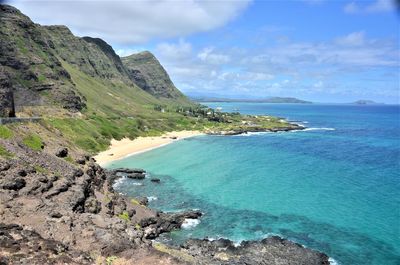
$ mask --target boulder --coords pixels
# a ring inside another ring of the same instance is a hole
[[[8,190],[19,190],[26,186],[26,182],[23,178],[19,177],[16,177],[18,178],[7,179],[3,180],[0,185],[1,185],[2,188]]]
[[[68,149],[66,147],[62,147],[58,149],[57,150],[55,154],[58,158],[59,157],[63,158],[68,156]]]

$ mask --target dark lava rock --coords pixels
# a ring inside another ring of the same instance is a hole
[[[89,255],[75,250],[69,250],[68,246],[65,245],[60,242],[50,239],[43,239],[37,232],[23,229],[21,226],[14,224],[0,224],[0,239],[1,253],[0,264],[93,264],[93,262]]]
[[[128,215],[131,219],[132,216],[136,214],[136,210],[134,209],[130,209],[126,212],[128,212]]]
[[[279,237],[272,237],[259,241],[244,241],[239,246],[235,246],[232,241],[225,239],[220,239],[211,241],[207,239],[191,239],[184,243],[181,247],[187,250],[188,253],[197,257],[202,257],[198,264],[239,265],[246,264],[250,265],[269,264],[285,264],[308,265],[329,265],[329,257],[322,253],[304,247],[288,240],[283,239]]]
[[[146,197],[142,197],[137,199],[140,204],[143,205],[147,206],[149,201],[148,202],[148,198]]]
[[[160,181],[160,179],[158,178],[153,178],[152,177],[151,182],[159,183]]]
[[[113,170],[114,173],[125,173],[129,174],[136,173],[142,173],[142,174],[146,172],[145,170],[141,169],[134,169],[122,168],[118,168]]]
[[[82,157],[78,157],[75,161],[77,163],[81,165],[85,165],[86,161],[87,161],[84,156],[80,156]]]
[[[26,182],[23,178],[17,177],[18,178],[8,179],[2,180],[1,185],[2,188],[8,190],[19,190],[26,186]]]
[[[56,211],[52,212],[49,214],[50,217],[55,218],[61,218],[62,216],[62,214]]]
[[[2,171],[6,171],[10,169],[11,166],[10,163],[9,163],[6,161],[1,161],[0,164],[0,172]]]
[[[62,147],[58,149],[55,153],[56,156],[59,157],[63,158],[68,156],[68,149],[64,147]]]
[[[132,179],[143,179],[145,178],[145,174],[143,173],[129,173],[131,174],[127,174],[126,177]]]
[[[100,212],[101,208],[101,203],[95,199],[94,198],[90,198],[85,201],[85,207],[84,205],[85,211],[85,212],[90,213],[96,214]]]
[[[22,169],[18,171],[17,174],[22,177],[23,177],[27,176],[27,174],[26,170]]]

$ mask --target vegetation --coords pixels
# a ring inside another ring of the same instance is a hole
[[[44,168],[41,166],[35,165],[37,166],[34,166],[35,171],[39,173],[43,173],[44,174],[50,172],[45,168]]]
[[[106,259],[106,264],[108,265],[112,265],[114,261],[118,259],[118,257],[116,256],[108,256]]]
[[[131,199],[131,203],[135,205],[140,205],[140,202],[139,201],[135,199]]]
[[[7,127],[3,125],[0,125],[0,138],[4,139],[8,139],[13,137],[13,132]]]
[[[119,218],[127,222],[131,221],[130,220],[129,215],[127,211],[125,211],[117,216],[119,217]]]
[[[32,134],[27,136],[23,139],[24,146],[25,145],[33,150],[38,151],[42,150],[43,146],[43,144],[42,140],[38,135]]]
[[[0,144],[0,157],[7,158],[12,158],[14,155],[5,149],[5,147]]]
[[[192,263],[194,262],[194,260],[192,256],[188,254],[181,250],[176,249],[169,247],[164,244],[160,243],[156,242],[158,243],[153,243],[153,247],[157,250],[161,252],[166,253],[174,257],[187,262]]]

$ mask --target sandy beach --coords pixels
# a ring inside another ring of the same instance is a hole
[[[169,132],[159,136],[143,137],[139,137],[133,140],[125,138],[119,141],[115,139],[111,140],[111,144],[108,149],[108,150],[101,152],[94,157],[99,165],[103,165],[116,160],[121,159],[127,156],[137,154],[151,150],[182,139],[195,136],[202,135],[203,133],[199,131],[175,131],[173,132]]]

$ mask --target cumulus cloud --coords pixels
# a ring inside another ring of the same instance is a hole
[[[163,42],[157,45],[156,50],[161,56],[168,59],[177,60],[183,59],[190,55],[192,51],[192,45],[181,38],[178,43],[173,43]]]
[[[170,74],[177,87],[190,94],[200,91],[207,91],[207,93],[216,93],[222,96],[245,95],[256,97],[310,95],[314,93],[327,93],[331,94],[348,93],[349,86],[342,78],[358,80],[364,76],[369,76],[369,71],[386,71],[395,75],[390,78],[382,77],[382,79],[395,80],[399,75],[393,72],[398,66],[399,58],[396,41],[388,39],[369,39],[365,31],[357,31],[322,42],[288,42],[263,47],[251,48],[202,47],[195,46],[183,40],[176,42],[164,43],[164,47],[173,48],[177,51],[176,56],[169,56],[176,53],[166,53],[159,49],[157,55]],[[184,47],[192,47],[184,52]]]
[[[208,48],[205,48],[196,56],[201,59],[199,60],[213,64],[222,64],[227,63],[230,61],[230,57],[227,55],[219,53],[215,53],[214,50],[214,48],[210,47],[206,47]]]
[[[360,31],[358,32],[354,32],[347,35],[346,36],[337,38],[336,42],[341,45],[358,46],[363,45],[365,42],[365,33],[364,31]]]
[[[365,13],[365,14],[372,13],[386,12],[395,10],[396,6],[395,5],[395,0],[375,0],[377,1],[367,4],[361,4],[361,5],[355,2],[351,2],[347,4],[343,7],[345,12],[350,14]]]
[[[186,36],[193,33],[208,31],[222,26],[232,20],[249,5],[250,0],[227,1],[201,1],[197,0],[177,1],[169,0],[111,1],[102,0],[96,1],[34,0],[10,0],[6,2],[15,6],[32,18],[35,22],[43,24],[58,24],[67,25],[75,34],[99,37],[114,43],[134,44],[142,43],[154,38],[165,38]]]

